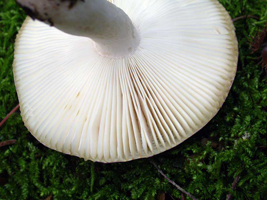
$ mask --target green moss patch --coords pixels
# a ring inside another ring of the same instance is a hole
[[[226,199],[227,194],[232,194],[232,199],[266,199],[267,192],[267,82],[265,70],[259,64],[260,52],[252,54],[248,42],[267,24],[267,0],[219,0],[229,12],[232,18],[249,15],[253,17],[239,19],[234,23],[239,43],[239,59],[237,75],[229,95],[223,107],[212,121],[199,132],[182,144],[173,149],[152,158],[133,161],[126,163],[105,164],[96,163],[56,152],[45,147],[32,136],[23,125],[19,112],[14,113],[0,129],[0,142],[8,140],[15,139],[17,143],[0,148],[0,199],[57,199],[61,200],[76,199],[162,199],[164,195],[168,199],[181,199],[181,193],[164,179],[150,161],[152,160],[175,182],[199,199]],[[22,10],[18,8],[13,0],[0,0],[0,120],[4,118],[18,103],[13,79],[12,68],[14,45],[15,38],[25,16]],[[232,184],[237,176],[241,177],[233,192]]]

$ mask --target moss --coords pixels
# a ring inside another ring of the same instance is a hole
[[[167,175],[174,181],[199,199],[225,199],[227,194],[231,193],[234,199],[266,199],[267,191],[267,132],[267,82],[264,70],[260,67],[258,58],[260,54],[251,54],[248,42],[267,22],[267,0],[220,0],[229,12],[232,18],[247,15],[256,15],[259,19],[248,18],[237,20],[235,24],[239,45],[240,54],[237,75],[230,94],[219,113],[206,127],[182,144],[173,149],[152,158]],[[31,136],[24,126],[18,111],[0,129],[0,141],[14,139],[18,140],[15,144],[0,148],[0,199],[44,199],[51,196],[55,199],[154,199],[164,193],[174,199],[181,199],[181,194],[160,175],[148,159],[137,160],[126,163],[104,164],[87,161],[53,151],[43,146]],[[0,119],[4,118],[7,113],[18,104],[12,74],[12,65],[15,36],[25,16],[22,11],[15,5],[14,1],[2,0],[0,4],[0,90]],[[240,176],[240,180],[234,192],[230,189],[236,176]]]

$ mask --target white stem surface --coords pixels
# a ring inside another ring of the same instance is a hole
[[[17,0],[17,2],[33,19],[37,19],[57,28],[69,34],[88,37],[94,40],[96,49],[98,53],[104,56],[116,58],[121,58],[133,54],[140,42],[140,37],[130,19],[124,11],[106,0],[78,0],[74,1],[68,0],[64,1],[60,0]]]

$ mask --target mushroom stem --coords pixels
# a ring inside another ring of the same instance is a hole
[[[116,58],[120,58],[128,56],[135,52],[140,42],[140,38],[138,33],[131,20],[125,12],[113,4],[106,0],[29,0],[17,0],[17,2],[32,19],[37,19],[58,29],[66,33],[79,36],[83,36],[91,38],[95,43],[95,47],[99,54],[109,57]]]

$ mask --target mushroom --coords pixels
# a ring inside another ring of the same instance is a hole
[[[15,57],[13,67],[16,88],[20,104],[21,114],[25,125],[34,137],[46,146],[55,150],[94,161],[105,162],[119,162],[148,157],[165,151],[180,144],[202,128],[215,116],[225,100],[231,87],[236,71],[238,52],[237,42],[233,24],[227,12],[217,0],[61,0],[16,0],[31,18],[27,17],[17,37],[15,47]]]

